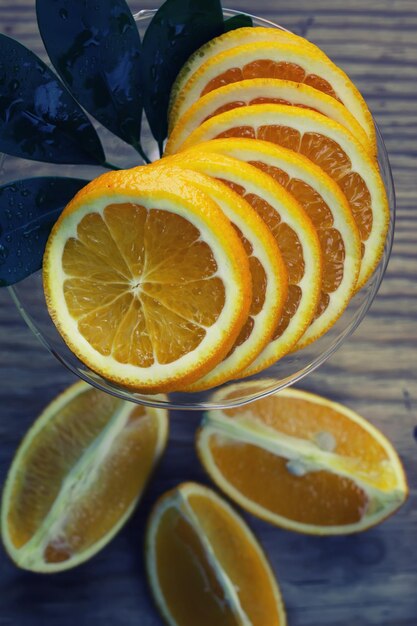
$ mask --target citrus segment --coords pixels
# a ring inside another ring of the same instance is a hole
[[[122,401],[80,382],[70,387],[47,407],[26,435],[14,459],[5,484],[2,507],[2,536],[8,553],[18,566],[34,571],[50,572],[68,569],[90,558],[112,538],[133,510],[166,443],[168,426],[166,411],[138,406]]]
[[[252,300],[249,316],[231,350],[225,359],[201,379],[191,385],[186,389],[193,391],[210,388],[234,377],[254,360],[271,339],[281,315],[288,290],[288,278],[285,265],[276,241],[269,229],[262,219],[243,198],[213,178],[187,168],[187,159],[182,163],[181,154],[175,158],[165,159],[154,164],[159,167],[166,167],[170,176],[194,186],[210,196],[220,207],[236,229],[248,256],[252,281]]]
[[[152,591],[157,605],[167,623],[173,626],[211,626],[215,624],[219,626],[282,626],[287,622],[278,587],[268,563],[258,543],[244,522],[225,501],[208,488],[194,483],[185,483],[164,495],[157,503],[149,520],[146,541],[146,565]]]
[[[244,137],[255,138],[271,142],[300,153],[308,158],[322,169],[337,182],[348,201],[360,233],[362,248],[362,263],[357,289],[363,286],[374,270],[382,255],[389,222],[389,209],[384,185],[376,165],[357,140],[341,125],[314,111],[283,105],[265,104],[236,109],[222,114],[206,121],[189,136],[183,147],[184,149],[215,138]]]
[[[219,207],[206,194],[172,179],[160,172],[156,175],[143,168],[134,172],[113,172],[100,177],[85,187],[66,208],[51,233],[44,258],[44,286],[49,311],[58,329],[74,353],[93,370],[117,383],[143,392],[160,392],[193,382],[214,367],[228,353],[247,318],[251,300],[251,279],[248,259],[239,237]]]
[[[281,79],[298,83],[304,83],[338,100],[350,111],[365,132],[373,146],[373,153],[376,154],[376,137],[374,124],[368,108],[360,93],[347,76],[322,53],[309,47],[277,42],[260,42],[238,46],[209,58],[190,78],[176,97],[171,109],[171,130],[187,110],[200,98],[212,91],[228,84],[250,79]]]
[[[361,263],[361,250],[359,233],[347,200],[336,183],[318,167],[301,155],[276,145],[258,140],[233,139],[218,139],[200,144],[194,149],[199,151],[219,153],[248,162],[270,175],[292,194],[310,217],[318,233],[323,259],[323,269],[320,299],[314,320],[297,344],[297,348],[303,347],[323,334],[340,316],[348,304],[356,286]]]
[[[197,449],[204,466],[217,485],[248,511],[270,522],[288,529],[313,534],[342,534],[361,531],[378,523],[399,508],[406,498],[407,486],[401,463],[392,445],[378,430],[357,414],[343,406],[315,395],[291,388],[243,407],[209,412],[197,436]],[[216,400],[226,400],[230,389],[217,394]]]
[[[347,108],[334,98],[305,84],[280,79],[266,78],[255,78],[229,84],[210,92],[199,99],[185,112],[171,132],[165,150],[165,155],[171,154],[180,150],[188,135],[206,120],[233,109],[256,104],[285,104],[311,109],[323,114],[346,127],[362,144],[370,154],[374,155],[374,146],[362,128]]]
[[[277,243],[285,264],[289,282],[287,296],[282,313],[273,335],[272,340],[249,367],[250,371],[260,371],[286,354],[297,342],[308,327],[315,314],[320,294],[322,260],[318,235],[308,215],[288,192],[268,175],[249,164],[223,155],[200,151],[198,147],[166,159],[169,162],[178,162],[182,166],[218,179],[244,198],[261,217],[269,228]]]

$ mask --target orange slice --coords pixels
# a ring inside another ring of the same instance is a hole
[[[241,240],[248,256],[252,279],[252,302],[249,316],[240,333],[233,347],[225,359],[202,378],[188,387],[191,392],[210,388],[233,378],[255,359],[272,338],[282,313],[288,290],[288,274],[277,243],[268,227],[259,215],[241,196],[213,178],[190,169],[181,169],[181,155],[174,159],[165,159],[156,163],[160,167],[166,167],[170,176],[195,186],[208,195],[216,202],[233,225]],[[187,158],[182,165],[187,168]]]
[[[92,369],[108,379],[131,389],[156,393],[190,384],[211,370],[229,352],[247,318],[251,302],[251,275],[247,256],[238,235],[219,207],[205,194],[150,168],[107,173],[86,186],[69,204],[54,227],[48,241],[44,259],[44,287],[49,312],[58,329],[73,352]]]
[[[146,540],[146,565],[152,593],[163,618],[169,626],[285,626],[286,618],[279,589],[270,566],[259,544],[247,525],[222,498],[205,486],[194,483],[184,483],[162,496],[157,503],[149,519]]]
[[[214,138],[240,137],[263,139],[301,153],[321,168],[336,181],[349,202],[360,234],[362,246],[362,263],[357,289],[363,286],[373,272],[382,255],[389,222],[389,208],[384,185],[376,165],[358,141],[341,125],[314,111],[283,105],[266,104],[246,107],[227,112],[206,121],[191,134],[183,146],[184,149]]]
[[[324,54],[309,47],[277,42],[261,42],[238,46],[209,58],[189,79],[175,99],[170,113],[171,129],[176,125],[184,113],[200,98],[206,94],[225,85],[248,79],[263,78],[283,79],[306,84],[340,101],[352,114],[364,130],[373,146],[373,153],[376,153],[376,135],[373,120],[366,103],[357,89],[342,70],[332,63]]]
[[[374,155],[374,146],[362,128],[347,108],[334,98],[308,85],[285,80],[269,78],[256,78],[228,84],[208,93],[199,99],[186,111],[172,130],[165,148],[166,156],[179,151],[189,135],[207,119],[236,108],[252,105],[269,103],[290,105],[311,109],[323,114],[346,127],[362,144],[370,154]]]
[[[171,109],[179,93],[186,84],[189,79],[205,62],[215,55],[245,44],[264,42],[279,42],[301,46],[308,47],[318,53],[324,54],[319,48],[304,38],[281,28],[251,27],[244,27],[242,28],[233,30],[223,34],[211,40],[198,49],[186,62],[177,77],[172,89],[170,101],[170,107]]]
[[[352,296],[356,286],[361,264],[360,236],[347,200],[336,183],[323,170],[301,155],[271,143],[258,140],[234,138],[230,139],[218,139],[196,145],[195,150],[220,153],[252,164],[271,176],[291,193],[308,214],[318,232],[323,260],[323,270],[320,300],[314,320],[297,344],[297,348],[302,348],[325,333],[336,321],[344,311]]]
[[[262,370],[289,352],[305,332],[313,318],[319,301],[322,271],[322,262],[319,238],[311,220],[292,195],[271,177],[250,164],[223,155],[192,149],[165,160],[205,174],[222,181],[244,198],[263,219],[275,238],[285,263],[289,279],[288,293],[280,319],[274,331],[273,338],[261,353],[249,367],[251,373]]]
[[[167,411],[139,406],[115,398],[91,387],[82,381],[70,387],[47,406],[26,435],[12,463],[3,492],[1,527],[3,541],[9,555],[19,567],[38,572],[49,573],[69,569],[89,559],[107,544],[124,524],[134,509],[166,444],[168,429]]]
[[[392,444],[371,424],[348,408],[316,395],[291,388],[239,408],[208,412],[197,436],[197,448],[201,461],[215,483],[230,497],[251,513],[286,529],[317,535],[345,534],[362,531],[377,524],[397,510],[405,501],[408,489],[402,465]],[[216,400],[224,402],[240,385],[247,393],[254,382],[235,385],[216,393]]]

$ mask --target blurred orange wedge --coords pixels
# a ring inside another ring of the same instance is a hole
[[[203,465],[218,487],[249,512],[283,528],[309,534],[326,535],[359,532],[377,524],[397,510],[405,501],[408,491],[405,474],[399,458],[391,443],[371,424],[348,408],[316,395],[291,388],[239,408],[211,411],[207,413],[202,427],[197,435],[197,450]],[[229,396],[238,393],[239,388],[250,393],[252,385],[257,390],[258,380],[234,385],[215,394],[216,401],[226,402]]]
[[[247,319],[251,302],[251,277],[248,259],[241,241],[235,230],[216,203],[201,191],[152,168],[107,173],[88,184],[68,205],[53,228],[46,247],[43,269],[44,287],[49,312],[58,329],[71,349],[84,363],[107,379],[137,391],[156,393],[178,389],[199,379],[219,363],[232,347]]]
[[[286,105],[265,104],[238,108],[219,115],[206,121],[191,134],[183,145],[185,149],[211,139],[237,137],[257,139],[271,142],[300,153],[312,161],[334,179],[348,200],[360,233],[362,248],[362,260],[357,289],[364,285],[375,269],[382,255],[389,222],[389,209],[384,185],[375,162],[351,133],[338,123],[314,111]]]
[[[155,466],[165,448],[168,431],[167,410],[141,407],[118,399],[80,382],[70,387],[47,406],[26,435],[13,461],[4,487],[1,523],[2,538],[7,552],[19,567],[37,572],[48,573],[70,569],[92,557],[110,541],[130,516]]]
[[[156,505],[149,520],[146,541],[146,565],[152,593],[163,618],[171,626],[283,626],[287,623],[279,590],[272,571],[262,550],[253,534],[245,523],[224,500],[207,487],[194,483],[184,483],[162,496]]]

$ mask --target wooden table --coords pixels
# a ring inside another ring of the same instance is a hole
[[[309,0],[288,1],[264,0],[256,4],[247,0],[235,0],[234,8],[255,12],[309,38],[320,46],[349,73],[366,97],[385,138],[392,163],[397,190],[398,216],[394,249],[387,274],[373,308],[353,337],[319,370],[304,380],[302,386],[343,402],[374,422],[394,443],[405,464],[411,488],[410,498],[400,512],[381,526],[359,536],[335,538],[312,538],[281,531],[247,516],[268,553],[281,583],[291,626],[417,626],[417,442],[415,436],[417,420],[417,294],[416,277],[417,255],[417,1],[411,0]],[[143,568],[142,544],[145,519],[156,496],[182,480],[206,480],[193,451],[193,434],[200,416],[190,413],[173,413],[169,450],[137,513],[116,539],[90,562],[69,573],[46,577],[19,571],[0,553],[0,626],[156,626],[162,623],[149,599]],[[0,481],[4,477],[18,442],[42,407],[74,378],[45,351],[24,324],[5,290],[0,292]],[[34,0],[0,0],[0,31],[15,37],[35,51],[42,52],[34,16]],[[145,0],[141,3],[134,1],[132,9],[151,8],[156,2]]]

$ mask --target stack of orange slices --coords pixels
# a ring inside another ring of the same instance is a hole
[[[347,76],[319,48],[302,38],[274,28],[242,28],[225,34],[209,42],[189,59],[173,85],[169,113],[169,135],[164,158],[150,165],[105,174],[88,185],[70,202],[50,235],[44,262],[44,281],[47,304],[59,331],[76,355],[98,373],[116,383],[144,393],[206,390],[230,380],[256,374],[292,351],[303,348],[324,334],[340,317],[354,294],[367,282],[381,258],[389,222],[389,207],[376,159],[376,137],[372,117],[363,98]]]

